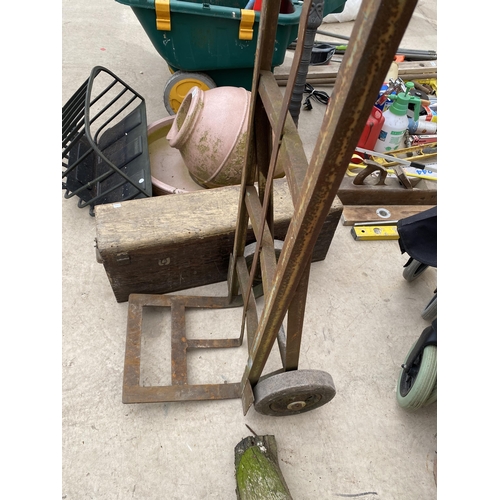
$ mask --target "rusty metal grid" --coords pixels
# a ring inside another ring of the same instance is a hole
[[[192,385],[188,384],[187,356],[189,350],[200,349],[233,348],[242,346],[242,337],[225,339],[187,339],[185,323],[185,314],[186,308],[212,308],[219,309],[241,305],[238,301],[230,303],[228,297],[208,297],[143,294],[130,294],[129,301],[122,398],[122,403],[151,403],[181,401],[191,401],[240,398],[241,394],[241,382],[220,384],[204,384]],[[171,312],[171,385],[161,386],[140,386],[141,356],[142,322],[144,308],[149,306],[169,308]]]

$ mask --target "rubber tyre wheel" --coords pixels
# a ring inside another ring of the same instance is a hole
[[[427,406],[437,401],[437,382],[436,384],[428,399],[426,401],[423,406]]]
[[[253,282],[253,287],[255,298],[258,298],[264,295],[261,272],[260,271],[260,266],[258,263]],[[256,246],[256,242],[249,244],[245,246],[244,253],[243,255],[245,259],[247,264],[248,272],[250,273],[253,260],[255,254]],[[276,260],[278,260],[284,243],[282,240],[274,240],[274,248],[275,252]],[[240,289],[237,293],[241,294]]]
[[[164,89],[164,97],[163,97],[165,108],[170,115],[175,115],[177,112],[183,100],[191,88],[197,87],[205,91],[216,87],[214,80],[204,73],[200,73],[181,71],[175,71],[167,82]]]
[[[413,258],[410,263],[403,269],[403,278],[410,282],[414,280],[424,272],[429,266],[421,263]]]
[[[399,406],[409,411],[415,411],[424,406],[430,404],[433,391],[436,390],[436,399],[437,397],[437,346],[430,345],[425,348],[422,354],[416,361],[410,372],[406,373],[402,368],[399,376],[397,386],[397,401]],[[409,351],[405,360],[405,364],[413,348]]]
[[[252,264],[256,249],[256,242],[249,244],[245,247],[243,255],[246,261],[249,272],[251,271]],[[282,240],[274,240],[274,246],[276,261],[278,260],[282,250],[284,243]],[[254,278],[254,282],[262,282],[262,278],[260,268],[260,263],[258,263]]]
[[[431,321],[432,322],[437,316],[437,294],[436,292],[422,312],[421,317],[425,320]]]
[[[331,375],[319,370],[295,370],[272,375],[259,381],[254,388],[254,406],[256,411],[261,414],[271,416],[290,416],[310,411],[320,407],[332,400],[336,393],[334,384]]]

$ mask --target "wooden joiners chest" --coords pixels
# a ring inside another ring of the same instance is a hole
[[[168,195],[104,205],[95,206],[96,232],[96,244],[99,262],[103,264],[117,302],[126,302],[130,293],[167,293],[218,282],[226,281],[230,255],[233,250],[240,186],[230,186],[176,195]],[[284,240],[293,212],[292,201],[285,178],[274,182],[274,239]],[[317,241],[313,254],[313,263],[325,258],[342,213],[343,205],[336,197]],[[254,234],[249,228],[247,243],[255,242]]]

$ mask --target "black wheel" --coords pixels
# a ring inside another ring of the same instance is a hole
[[[437,294],[436,292],[422,312],[421,317],[425,320],[432,321],[437,318]]]
[[[244,256],[250,273],[253,260],[256,250],[256,244],[255,242],[246,246],[244,252]],[[280,240],[274,240],[274,247],[276,259],[278,261],[284,242]],[[262,278],[260,268],[260,264],[257,264],[256,272],[254,278],[254,283],[258,282],[258,283],[262,282]]]
[[[403,272],[403,276],[407,281],[411,282],[423,273],[429,266],[421,263],[416,260],[411,258],[408,264],[404,267]]]
[[[436,391],[435,396],[437,399],[437,346],[429,345],[423,351],[417,358],[408,371],[402,368],[399,377],[397,387],[397,399],[399,406],[409,411],[414,411],[433,402],[433,391]],[[409,356],[412,351],[413,347],[408,353],[404,364],[406,365]]]
[[[271,416],[290,416],[316,409],[332,400],[336,393],[334,384],[331,375],[325,372],[317,370],[296,370],[272,375],[259,381],[254,388],[254,407],[258,413]]]
[[[167,111],[170,115],[175,115],[177,112],[183,100],[191,88],[198,87],[205,91],[216,87],[216,85],[212,78],[203,73],[199,73],[182,71],[176,71],[169,79],[166,84],[164,91],[164,104]]]

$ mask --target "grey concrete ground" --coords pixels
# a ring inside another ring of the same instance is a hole
[[[326,259],[312,265],[300,368],[325,370],[332,375],[338,393],[330,403],[310,413],[280,418],[262,416],[252,408],[243,416],[240,400],[207,402],[122,405],[121,394],[128,303],[116,303],[103,266],[96,261],[94,239],[96,235],[95,220],[73,200],[62,200],[62,477],[62,498],[69,500],[92,499],[235,499],[234,446],[249,433],[246,424],[259,434],[274,434],[278,444],[280,466],[293,497],[298,500],[327,499],[354,497],[387,500],[427,500],[437,497],[433,470],[437,449],[436,404],[410,414],[397,405],[395,388],[401,362],[427,323],[420,315],[437,284],[437,270],[429,268],[418,280],[409,283],[401,276],[406,257],[401,255],[396,241],[355,242],[348,227],[339,225]],[[166,116],[161,96],[169,71],[129,7],[110,0],[62,0],[62,105],[76,91],[97,64],[107,67],[145,97],[149,122]],[[437,50],[436,1],[420,0],[401,47]],[[197,355],[191,362],[198,376],[235,381],[241,377],[246,357],[245,352]],[[311,112],[301,112],[299,129],[308,155],[312,150],[324,111],[318,103]],[[223,315],[200,319],[218,332],[232,332],[240,317],[237,310]],[[349,35],[353,22],[321,26],[336,33]],[[224,293],[224,283],[188,293]]]

